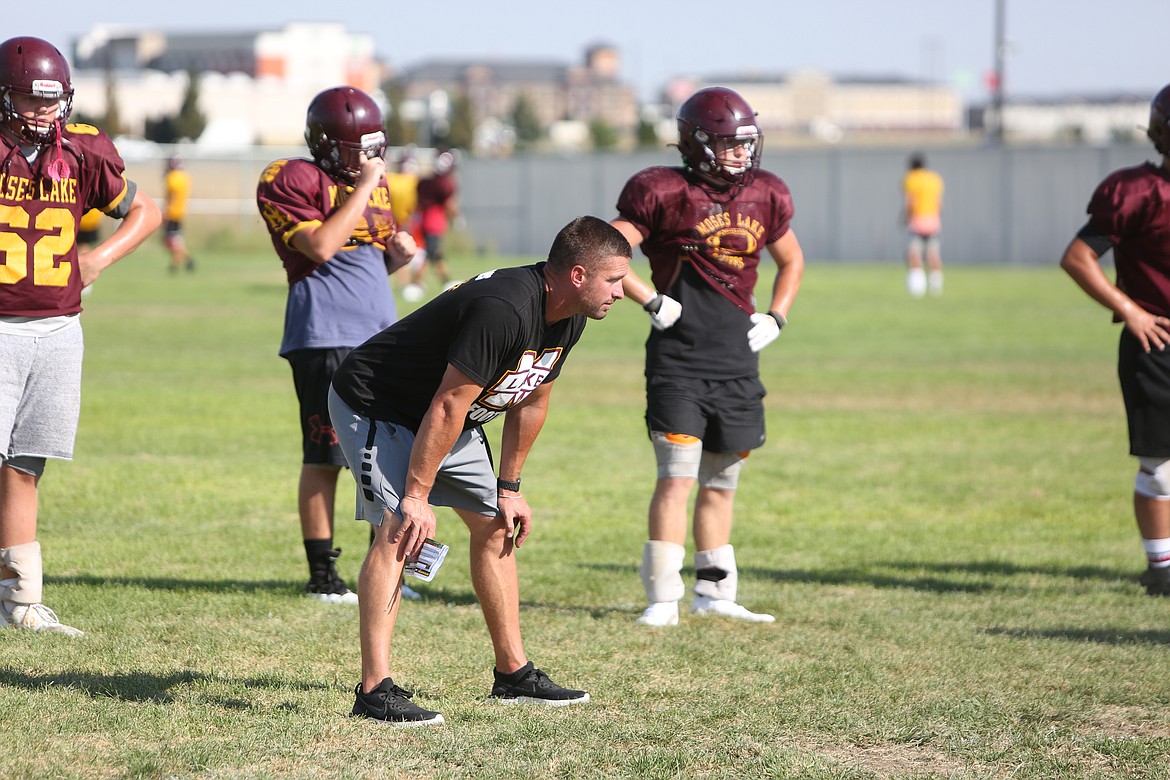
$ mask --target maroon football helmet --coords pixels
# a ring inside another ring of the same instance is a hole
[[[360,164],[363,157],[385,157],[386,141],[381,110],[373,100],[362,91],[352,87],[334,87],[321,92],[310,103],[307,113],[305,140],[316,163],[326,172],[351,183],[356,181],[360,173]]]
[[[1147,135],[1161,155],[1170,155],[1170,84],[1160,90],[1151,101],[1150,108],[1149,126],[1147,130]]]
[[[43,146],[56,140],[61,125],[66,122],[71,111],[74,91],[71,82],[70,69],[64,57],[56,47],[44,40],[28,36],[11,38],[0,44],[0,131],[19,144]],[[13,94],[45,99],[57,98],[59,104],[56,121],[48,126],[40,126],[20,116],[12,102]]]
[[[763,138],[752,108],[736,91],[722,87],[700,89],[684,102],[678,113],[679,148],[685,162],[696,174],[717,187],[726,188],[732,185],[745,185],[750,183],[760,163]],[[733,140],[741,142],[748,148],[749,158],[742,167],[731,167],[717,162],[716,140]]]

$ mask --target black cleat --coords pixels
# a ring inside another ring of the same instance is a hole
[[[1145,572],[1139,577],[1139,581],[1146,589],[1147,595],[1152,596],[1170,596],[1170,567],[1164,567],[1156,568],[1150,565]]]

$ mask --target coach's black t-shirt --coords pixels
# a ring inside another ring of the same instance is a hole
[[[555,380],[568,353],[583,333],[587,318],[580,314],[549,325],[545,320],[544,262],[533,265],[488,271],[441,295],[351,351],[334,375],[333,385],[341,399],[362,416],[403,425],[417,431],[450,363],[485,388],[470,408],[463,429],[487,423],[527,397],[541,383]]]

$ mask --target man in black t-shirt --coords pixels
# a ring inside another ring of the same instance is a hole
[[[358,483],[358,515],[377,529],[358,581],[362,672],[352,713],[397,725],[432,725],[444,722],[441,714],[416,706],[390,676],[389,652],[399,604],[399,593],[406,561],[418,558],[425,540],[435,537],[436,521],[432,506],[451,506],[471,532],[471,577],[488,626],[495,655],[493,697],[507,702],[532,701],[559,706],[588,700],[588,693],[557,686],[525,657],[520,633],[518,580],[514,551],[529,534],[533,514],[520,492],[521,469],[546,416],[551,386],[589,319],[601,319],[622,295],[622,280],[629,270],[630,245],[618,230],[596,217],[575,218],[558,233],[545,263],[486,272],[438,297],[350,352],[335,374],[328,407],[345,456]],[[481,425],[504,415],[498,479]]]

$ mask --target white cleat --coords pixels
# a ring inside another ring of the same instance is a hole
[[[650,604],[635,622],[641,625],[656,627],[676,626],[679,622],[678,607],[678,601],[658,602]]]
[[[734,601],[722,599],[714,599],[704,596],[696,596],[691,608],[691,613],[700,616],[715,616],[731,618],[747,622],[768,623],[776,621],[772,614],[760,613],[754,613]]]
[[[51,609],[40,603],[26,605],[3,600],[0,604],[0,617],[7,627],[49,633],[58,633],[73,637],[85,636],[82,631],[62,623]]]

